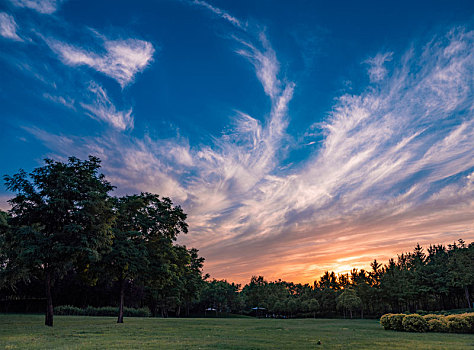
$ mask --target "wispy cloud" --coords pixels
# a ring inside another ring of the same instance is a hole
[[[59,96],[55,95],[52,95],[48,93],[43,93],[43,97],[48,100],[55,103],[59,104],[67,108],[71,109],[75,109],[75,105],[74,107],[75,102],[74,99],[72,99],[68,97]]]
[[[45,14],[51,14],[55,12],[59,7],[61,3],[66,0],[10,0],[10,2],[19,7],[22,7],[32,9],[40,13]]]
[[[95,119],[104,121],[117,129],[122,131],[128,129],[132,129],[134,122],[131,109],[127,111],[117,111],[115,106],[111,101],[106,92],[101,86],[94,82],[90,82],[88,90],[93,95],[93,102],[90,104],[80,102],[80,104],[84,109],[88,111],[88,115]]]
[[[387,69],[385,66],[385,62],[388,62],[392,60],[393,52],[388,52],[384,53],[379,53],[374,57],[366,60],[363,62],[369,65],[368,72],[371,82],[375,82],[380,81],[384,79],[387,73]]]
[[[12,16],[4,12],[0,12],[0,35],[8,39],[9,39],[17,41],[23,41],[23,39],[17,34],[18,26]]]
[[[231,15],[227,12],[221,9],[211,5],[208,3],[204,1],[198,0],[194,0],[192,3],[196,5],[201,6],[209,10],[220,17],[224,19],[233,25],[241,29],[244,29],[245,27],[240,20],[235,17]]]
[[[126,193],[145,190],[171,196],[189,215],[191,234],[183,238],[184,243],[197,246],[207,259],[206,269],[216,277],[244,281],[254,274],[308,281],[317,276],[326,268],[342,271],[350,265],[388,257],[406,248],[406,241],[424,243],[448,241],[458,237],[474,238],[474,120],[472,72],[474,68],[474,32],[456,28],[443,36],[434,38],[421,48],[416,45],[404,54],[380,53],[371,61],[373,70],[370,85],[360,95],[340,95],[325,121],[311,126],[311,134],[318,134],[319,140],[304,139],[304,144],[316,141],[321,144],[307,160],[285,167],[286,150],[296,147],[287,134],[288,109],[296,85],[281,75],[279,61],[265,33],[246,33],[246,40],[236,39],[242,48],[236,52],[250,61],[272,105],[263,120],[238,110],[232,128],[208,145],[192,145],[183,137],[157,141],[147,135],[141,138],[109,130],[102,137],[88,138],[52,134],[37,129],[29,131],[58,154],[65,156],[95,154],[104,160],[104,169],[112,182]],[[109,56],[114,56],[108,48],[103,55],[54,41],[51,45],[66,64],[89,66],[125,84],[136,74],[110,73],[104,66]],[[124,114],[114,118],[96,113],[97,106],[116,115],[116,111],[101,87],[91,89],[97,96],[97,101],[89,106],[92,115],[113,125],[117,131],[125,129],[128,121]],[[146,65],[152,56],[140,61]]]
[[[272,98],[275,98],[281,91],[280,87],[281,83],[277,77],[280,67],[275,52],[271,46],[264,32],[259,33],[259,43],[262,47],[261,51],[253,44],[241,39],[236,38],[245,48],[237,50],[238,54],[245,57],[254,65],[258,79],[259,79],[263,86],[265,93]]]
[[[135,75],[145,69],[152,60],[154,52],[153,45],[146,41],[136,39],[114,40],[110,40],[105,38],[103,44],[103,51],[97,50],[98,51],[81,48],[55,39],[47,39],[47,42],[50,47],[59,57],[64,64],[72,66],[78,66],[85,65],[114,79],[123,87],[133,81]]]

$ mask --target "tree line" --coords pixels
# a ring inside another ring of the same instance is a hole
[[[71,156],[66,163],[47,159],[45,165],[27,173],[21,169],[16,175],[3,177],[7,188],[15,194],[8,212],[0,212],[0,310],[4,311],[19,302],[24,308],[46,301],[45,325],[53,326],[54,305],[70,305],[79,308],[116,306],[119,324],[123,322],[124,306],[132,308],[148,308],[154,317],[201,315],[206,311],[260,315],[276,317],[354,317],[379,316],[386,313],[422,310],[443,310],[472,307],[471,297],[474,286],[474,243],[467,244],[461,240],[449,245],[432,245],[426,251],[418,244],[412,252],[400,254],[383,265],[374,259],[370,269],[353,269],[350,273],[342,274],[327,271],[312,284],[293,283],[280,280],[267,282],[263,276],[255,276],[244,286],[222,280],[212,280],[202,272],[204,260],[194,248],[190,249],[175,242],[179,234],[187,234],[186,214],[168,198],[160,198],[157,194],[145,193],[116,197],[109,195],[114,188],[100,172],[100,160],[94,156],[82,161]]]
[[[262,308],[265,314],[283,317],[309,317],[318,315],[324,317],[353,317],[356,312],[361,317],[367,316],[376,317],[388,313],[415,312],[424,310],[437,311],[464,308],[469,309],[473,307],[471,297],[474,287],[474,242],[467,244],[462,240],[448,245],[430,245],[426,252],[418,243],[412,252],[403,253],[383,265],[375,260],[370,265],[371,269],[353,269],[350,273],[338,274],[328,271],[312,284],[298,284],[282,281],[267,281],[261,276],[254,276],[244,287],[223,281],[213,281],[206,284],[200,300],[206,305],[213,305],[217,308],[234,312],[245,312],[254,307]]]

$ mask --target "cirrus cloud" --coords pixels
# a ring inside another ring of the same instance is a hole
[[[136,74],[144,70],[152,60],[154,52],[153,45],[149,42],[137,39],[113,40],[105,39],[103,46],[104,51],[97,51],[84,49],[55,39],[47,39],[47,42],[50,47],[59,57],[64,64],[72,66],[80,66],[84,65],[104,74],[109,77],[116,80],[122,87],[122,88],[132,82]]]
[[[0,35],[8,39],[14,40],[17,41],[23,41],[23,39],[17,34],[18,26],[14,18],[10,15],[4,12],[0,12]]]
[[[10,2],[16,6],[26,8],[32,9],[40,13],[45,14],[51,14],[55,12],[59,7],[61,3],[66,0],[10,0]]]

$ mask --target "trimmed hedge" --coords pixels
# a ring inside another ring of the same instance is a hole
[[[428,327],[428,331],[433,332],[448,332],[448,328],[447,324],[444,320],[436,319],[431,319],[427,321]]]
[[[385,314],[381,316],[380,321],[381,325],[383,326],[385,330],[389,330],[391,329],[390,318],[393,315],[391,314]]]
[[[83,309],[74,306],[66,305],[61,306],[54,307],[54,313],[57,315],[89,316],[109,316],[118,317],[118,307],[96,307],[88,306],[87,308]],[[137,309],[124,307],[124,317],[150,317],[151,314],[148,308],[143,308]]]
[[[466,333],[469,331],[470,325],[468,321],[464,315],[460,314],[462,315],[452,315],[446,316],[446,319],[449,332],[454,333]]]
[[[411,314],[405,316],[402,321],[403,328],[405,331],[412,332],[426,332],[428,329],[428,324],[427,322],[421,315],[417,314]]]
[[[392,314],[390,318],[389,317],[390,325],[390,329],[398,331],[402,331],[404,330],[403,323],[402,324],[404,317],[407,315],[403,314]]]
[[[450,315],[446,316],[442,315],[429,314],[422,316],[418,314],[411,314],[407,315],[403,314],[385,314],[380,318],[380,322],[385,330],[390,330],[414,332],[440,332],[463,333],[474,333],[474,313],[466,313],[462,314]]]
[[[431,320],[435,319],[436,320],[444,320],[444,316],[443,315],[431,314],[426,314],[428,315],[424,315],[423,317],[428,323]]]

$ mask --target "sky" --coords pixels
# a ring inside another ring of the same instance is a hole
[[[0,0],[0,174],[14,174],[21,168],[29,171],[43,164],[43,158],[65,160],[70,157],[98,156],[117,196],[147,191],[169,197],[188,214],[189,233],[179,238],[178,243],[197,248],[205,259],[205,271],[213,277],[245,284],[254,275],[309,284],[327,270],[341,273],[368,266],[374,259],[383,262],[415,246],[474,240],[474,108],[473,104],[474,50],[474,3],[470,1],[278,1],[168,0],[156,1]],[[11,194],[0,184],[0,208],[7,209]]]

